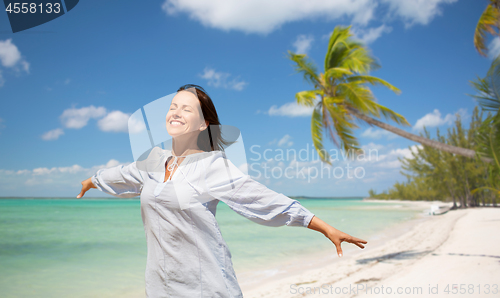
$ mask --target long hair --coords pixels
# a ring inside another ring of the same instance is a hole
[[[208,127],[200,133],[198,137],[197,144],[200,149],[204,151],[216,151],[214,150],[224,151],[224,146],[227,146],[233,143],[226,140],[222,137],[221,128],[221,124],[214,104],[212,100],[204,89],[200,86],[193,84],[187,84],[180,87],[177,92],[191,88],[195,88],[197,97],[200,103],[202,113],[205,121],[208,121]]]

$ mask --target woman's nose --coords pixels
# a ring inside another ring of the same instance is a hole
[[[175,109],[174,111],[173,109],[173,113],[172,116],[178,118],[180,117],[180,113],[179,109]]]

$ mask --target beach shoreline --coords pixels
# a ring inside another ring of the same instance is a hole
[[[352,289],[361,286],[368,288],[391,284],[402,285],[426,276],[425,269],[412,269],[431,258],[437,264],[444,262],[440,269],[447,270],[446,256],[436,257],[439,249],[452,245],[447,243],[453,239],[455,243],[453,247],[456,251],[457,257],[460,253],[464,227],[475,226],[483,233],[489,233],[481,226],[487,223],[495,226],[497,231],[500,224],[500,220],[495,222],[494,218],[500,218],[500,208],[474,208],[453,210],[441,215],[431,216],[426,216],[424,212],[434,204],[451,207],[452,202],[404,201],[387,201],[370,199],[365,201],[376,202],[400,203],[422,211],[421,216],[390,228],[385,231],[386,235],[377,240],[367,239],[369,243],[364,250],[350,244],[343,243],[344,257],[340,258],[336,256],[333,244],[332,249],[333,255],[319,254],[310,257],[316,262],[312,269],[308,264],[298,264],[293,268],[288,268],[289,272],[280,276],[270,276],[267,281],[257,284],[248,282],[248,275],[241,278],[240,283],[245,297],[294,297],[315,296],[356,297],[364,294],[370,296],[370,293],[353,293]],[[480,240],[471,244],[471,248],[480,251],[483,246]],[[337,288],[351,289],[349,293],[338,293],[330,292]],[[500,245],[500,239],[495,238],[490,246]],[[494,260],[495,253],[489,252],[489,261]],[[428,285],[433,283],[429,282],[421,286],[427,291]],[[481,222],[481,218],[489,218],[490,222]],[[498,276],[500,272],[500,266],[494,270]],[[398,276],[407,276],[405,280],[399,280]],[[432,263],[428,263],[428,267],[434,267]],[[454,270],[456,275],[461,270]],[[468,271],[465,266],[462,271]],[[316,288],[315,294],[311,291]],[[490,283],[494,282],[492,277]]]
[[[278,281],[284,278],[298,275],[303,271],[323,267],[327,264],[332,264],[354,256],[364,251],[354,245],[347,243],[343,243],[342,246],[344,257],[340,258],[337,256],[335,247],[332,243],[329,249],[301,256],[297,256],[289,261],[282,261],[271,266],[257,269],[243,269],[237,270],[237,276],[243,292],[250,292],[266,284],[270,284]],[[394,224],[364,240],[368,240],[370,248],[375,248],[383,244],[387,239],[391,239],[402,235],[410,230],[412,226],[426,220],[426,214],[424,211],[428,210],[432,204],[441,204],[442,202],[413,201],[391,200],[391,201],[371,199],[363,199],[363,202],[399,204],[394,207],[404,205],[405,210],[414,210],[418,212],[417,217],[403,222]],[[336,224],[332,223],[333,227]]]

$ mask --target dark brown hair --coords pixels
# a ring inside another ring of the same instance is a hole
[[[204,89],[200,86],[193,84],[187,84],[180,87],[177,92],[191,88],[195,88],[197,97],[200,103],[201,108],[204,119],[209,124],[207,128],[199,134],[197,144],[200,149],[206,151],[213,151],[217,150],[224,151],[224,147],[232,143],[227,141],[222,137],[221,130],[221,124],[214,104],[212,100]]]

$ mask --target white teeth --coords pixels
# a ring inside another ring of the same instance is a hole
[[[171,121],[170,124],[173,126],[178,126],[183,125],[183,123],[179,121],[173,120],[175,121]]]

